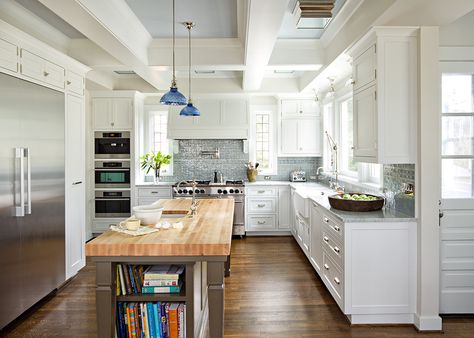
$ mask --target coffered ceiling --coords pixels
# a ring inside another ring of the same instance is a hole
[[[328,76],[344,76],[350,68],[347,58],[339,56],[373,25],[444,25],[474,9],[474,1],[468,0],[421,0],[336,0],[332,20],[325,30],[297,29],[293,11],[297,0],[176,0],[176,68],[180,89],[186,91],[188,58],[187,31],[179,23],[186,20],[194,21],[197,25],[193,31],[193,79],[196,93],[226,93],[287,94],[312,93],[314,87],[324,87]],[[169,87],[172,67],[171,30],[171,0],[0,0],[0,18],[78,59],[93,69],[88,75],[88,79],[103,88],[116,89],[135,89],[143,91],[164,91]],[[117,71],[134,71],[135,74],[118,75]]]

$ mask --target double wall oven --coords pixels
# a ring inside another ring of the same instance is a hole
[[[95,218],[122,218],[131,216],[131,173],[130,132],[95,132],[94,178],[95,188]]]

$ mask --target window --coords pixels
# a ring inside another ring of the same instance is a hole
[[[257,110],[253,113],[252,134],[253,142],[249,143],[254,147],[251,150],[251,161],[259,164],[259,174],[277,174],[277,160],[275,150],[275,146],[276,142],[275,138],[273,112],[274,111],[268,110],[269,111]]]
[[[323,119],[324,131],[329,133],[336,143],[338,147],[338,171],[342,180],[347,179],[361,183],[366,183],[378,185],[382,184],[382,166],[378,164],[358,163],[354,161],[353,152],[353,106],[352,93],[345,88],[343,88],[340,93],[336,92],[335,98],[332,98],[323,104]],[[327,173],[332,173],[335,169],[333,164],[335,155],[329,144],[327,135],[323,135],[323,165]]]
[[[159,151],[164,154],[171,154],[171,141],[167,137],[168,111],[148,111],[148,145],[145,145],[145,152],[152,151],[157,152]],[[161,175],[172,175],[172,161],[169,165],[161,167]]]
[[[474,74],[442,74],[442,146],[441,150],[442,166],[442,194],[443,198],[470,198],[474,197],[474,87]]]

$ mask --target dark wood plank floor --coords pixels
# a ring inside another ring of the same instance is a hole
[[[274,338],[281,337],[385,337],[389,338],[404,337],[465,337],[474,337],[474,316],[444,318],[444,333],[418,333],[412,326],[399,326],[387,327],[375,326],[351,327],[294,240],[289,237],[250,237],[242,240],[235,240],[232,245],[231,277],[226,279],[225,304],[225,336],[235,338],[270,337]],[[46,299],[40,304],[6,329],[0,335],[7,337],[96,337],[95,298],[94,288],[95,276],[93,263],[89,262],[79,275],[52,297]]]

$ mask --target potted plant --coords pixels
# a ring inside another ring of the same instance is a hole
[[[171,155],[163,155],[160,151],[156,152],[152,151],[152,152],[146,154],[140,157],[141,169],[145,171],[146,175],[151,171],[149,170],[154,170],[154,181],[155,183],[159,182],[160,176],[160,172],[161,166],[169,164],[171,159]]]

